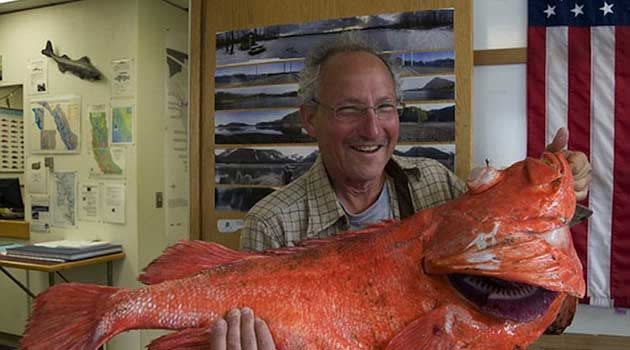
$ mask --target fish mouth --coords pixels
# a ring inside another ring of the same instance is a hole
[[[544,315],[559,293],[545,289],[541,287],[522,283],[508,281],[491,277],[485,277],[473,275],[455,274],[449,274],[448,279],[452,286],[466,299],[477,307],[481,312],[498,318],[511,320],[517,322],[530,322]]]

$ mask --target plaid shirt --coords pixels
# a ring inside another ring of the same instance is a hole
[[[241,248],[247,250],[261,250],[272,248],[291,246],[293,242],[309,238],[324,238],[349,229],[349,221],[337,198],[320,157],[318,157],[311,169],[305,174],[281,189],[270,194],[257,203],[247,214],[244,227],[241,233]],[[435,160],[426,158],[414,158],[393,156],[393,161],[397,162],[408,176],[414,211],[438,205],[456,197],[465,191],[466,185],[445,167]],[[395,219],[400,219],[398,200],[393,179],[389,176],[385,176]]]

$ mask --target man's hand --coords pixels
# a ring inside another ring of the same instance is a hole
[[[221,319],[216,322],[210,334],[210,342],[212,350],[275,350],[275,345],[267,324],[261,319],[254,317],[253,311],[249,308],[233,309],[226,315],[226,320]]]
[[[565,150],[568,143],[569,134],[567,128],[559,128],[553,140],[546,148],[547,151],[554,152],[564,152],[566,158],[571,168],[574,181],[574,189],[577,202],[586,199],[592,178],[591,173],[591,166],[584,152]]]

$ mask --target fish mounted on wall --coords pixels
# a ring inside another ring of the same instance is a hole
[[[84,56],[77,60],[70,59],[67,55],[59,56],[54,53],[51,41],[47,41],[46,46],[41,52],[44,55],[53,59],[58,65],[59,70],[63,73],[68,71],[82,79],[92,81],[101,80],[102,75],[100,71],[92,64],[87,56]]]

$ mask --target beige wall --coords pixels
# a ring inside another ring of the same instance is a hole
[[[85,81],[68,73],[62,74],[53,61],[48,59],[48,97],[76,94],[81,96],[83,106],[80,155],[55,155],[55,170],[78,171],[80,182],[89,181],[87,160],[91,158],[86,145],[89,128],[86,111],[88,104],[110,103],[111,93],[110,82],[107,78],[112,76],[111,60],[123,58],[134,58],[137,80],[135,101],[136,109],[136,143],[127,147],[127,173],[126,224],[95,223],[78,221],[78,229],[54,228],[49,234],[31,233],[32,240],[37,241],[60,239],[103,239],[123,244],[127,256],[123,262],[115,264],[114,277],[116,286],[138,287],[137,276],[145,265],[158,255],[174,238],[166,235],[164,209],[155,209],[155,192],[164,192],[164,145],[165,48],[164,43],[167,30],[179,32],[186,38],[188,13],[158,0],[86,0],[67,4],[14,13],[0,16],[0,52],[3,56],[4,79],[0,86],[11,84],[27,84],[26,67],[28,59],[43,57],[40,52],[50,39],[57,54],[66,54],[75,60],[86,55],[106,78],[98,82]],[[3,275],[0,279],[0,290],[3,303],[7,294],[17,300],[7,312],[0,313],[0,332],[21,334],[28,309],[27,301]],[[140,349],[149,337],[137,332],[130,332],[114,337],[107,349]],[[65,273],[69,279],[90,282],[105,282],[105,266],[72,270]],[[46,287],[47,277],[44,273],[31,272],[20,276],[37,292]],[[24,97],[26,107],[32,97],[25,90]],[[99,182],[119,182],[114,180],[99,180]]]

